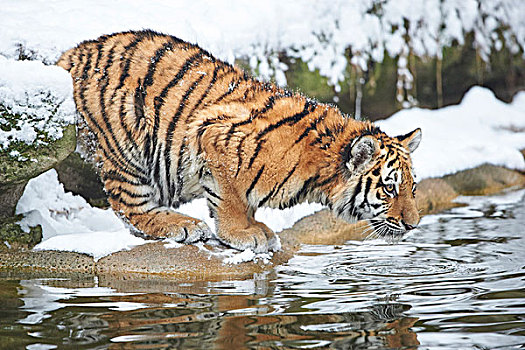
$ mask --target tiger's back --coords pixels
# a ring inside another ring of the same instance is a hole
[[[397,143],[372,125],[346,118],[334,107],[317,103],[304,97],[252,79],[239,69],[216,59],[208,52],[174,37],[150,31],[139,31],[103,36],[96,40],[84,42],[63,54],[57,64],[70,71],[73,78],[75,102],[78,110],[98,140],[100,157],[103,162],[101,173],[111,206],[145,234],[157,237],[173,237],[179,241],[190,243],[210,236],[210,230],[200,221],[177,213],[172,209],[198,196],[206,197],[211,214],[216,220],[218,238],[234,248],[261,251],[278,249],[278,240],[270,229],[253,219],[254,212],[259,206],[288,207],[306,200],[324,203],[344,217],[359,214],[346,203],[359,197],[355,189],[370,191],[368,180],[358,173],[382,166],[386,159],[372,163],[367,153],[392,157],[413,139],[412,135]],[[373,135],[377,141],[354,142],[367,135]],[[399,144],[380,152],[382,142]],[[349,166],[356,151],[361,163]],[[410,172],[410,158],[403,162],[404,172]],[[413,181],[406,173],[402,180]]]

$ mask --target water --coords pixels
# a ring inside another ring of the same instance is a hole
[[[266,274],[242,281],[194,282],[166,281],[130,281],[91,276],[43,278],[39,276],[3,277],[0,281],[0,347],[10,349],[106,349],[225,348],[230,349],[259,348],[414,349],[525,349],[525,190],[497,196],[466,198],[470,206],[454,209],[439,215],[425,217],[421,228],[397,246],[376,242],[350,242],[341,246],[306,246],[288,263]]]

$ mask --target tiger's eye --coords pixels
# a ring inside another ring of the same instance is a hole
[[[389,193],[393,193],[394,189],[394,185],[392,184],[386,184],[385,186],[385,190]]]

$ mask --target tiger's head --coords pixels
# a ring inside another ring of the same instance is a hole
[[[373,229],[372,237],[381,237],[395,240],[401,237],[408,231],[416,227],[419,222],[419,215],[415,200],[415,191],[416,187],[410,154],[418,147],[421,139],[421,130],[417,129],[405,135],[394,137],[389,137],[378,129],[374,128],[356,137],[341,150],[342,161],[340,165],[344,184],[335,201],[332,202],[332,208],[337,215],[348,221],[363,220],[368,220]]]

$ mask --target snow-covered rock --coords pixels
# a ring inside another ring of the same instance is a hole
[[[73,99],[71,76],[58,66],[47,66],[37,61],[13,61],[0,56],[0,151],[5,151],[13,144],[19,142],[29,145],[40,146],[61,138],[63,134],[63,128],[68,125],[74,123],[75,117],[75,107]],[[13,157],[18,158],[21,154],[13,152]]]

